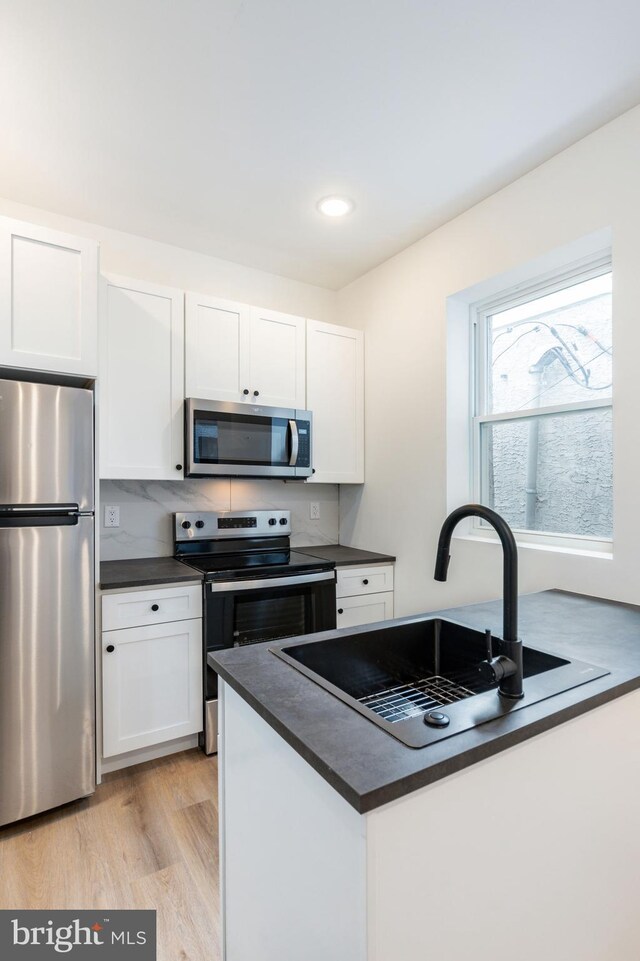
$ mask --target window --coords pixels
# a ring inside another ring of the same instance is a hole
[[[473,308],[475,397],[473,427],[474,497],[502,515],[515,530],[593,539],[611,539],[613,527],[612,452],[612,279],[610,255],[553,277],[526,290],[513,290]]]

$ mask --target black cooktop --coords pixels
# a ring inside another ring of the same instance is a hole
[[[239,542],[202,542],[192,541],[185,545],[181,545],[176,555],[180,561],[202,572],[208,581],[230,581],[249,578],[290,576],[300,573],[324,572],[335,569],[335,562],[291,550],[283,543],[277,546],[267,539],[256,539],[256,543],[252,544],[246,540]],[[282,543],[289,538],[279,538]]]

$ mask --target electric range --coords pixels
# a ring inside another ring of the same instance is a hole
[[[334,562],[300,553],[290,549],[291,516],[288,510],[246,510],[248,511],[184,512],[174,514],[174,554],[176,558],[203,573],[204,658],[204,731],[202,746],[207,754],[216,752],[218,677],[207,661],[207,653],[225,648],[260,643],[336,628],[336,579]]]

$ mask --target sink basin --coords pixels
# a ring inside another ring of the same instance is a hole
[[[480,673],[478,665],[486,656],[486,639],[484,633],[446,619],[423,617],[400,622],[387,622],[329,638],[280,643],[270,648],[273,653],[408,746],[418,749],[606,675],[608,671],[580,661],[566,659],[526,646],[523,651],[525,697],[520,700],[510,700],[497,694],[497,685],[489,683]]]

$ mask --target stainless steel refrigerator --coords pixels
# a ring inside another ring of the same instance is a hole
[[[0,826],[92,793],[95,788],[94,573],[93,391],[80,388],[0,380]]]

